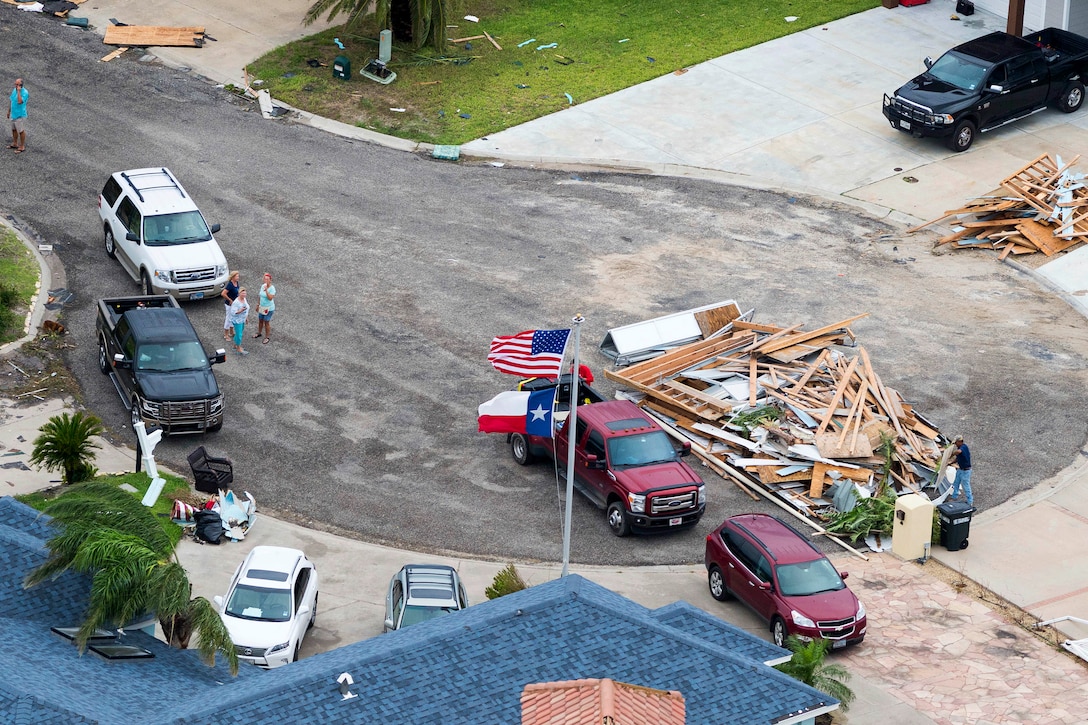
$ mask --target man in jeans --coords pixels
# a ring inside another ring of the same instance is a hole
[[[955,463],[957,470],[950,496],[952,500],[957,499],[962,484],[967,504],[973,507],[973,495],[970,481],[972,464],[970,451],[961,434],[954,441],[956,447],[955,454]]]

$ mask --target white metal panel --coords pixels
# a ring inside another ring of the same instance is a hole
[[[719,308],[732,306],[739,312],[736,301],[730,300],[721,302],[707,305],[612,329],[607,332],[599,347],[604,354],[613,359],[628,358],[636,353],[659,348],[663,348],[698,339],[703,335],[695,317],[696,313]]]

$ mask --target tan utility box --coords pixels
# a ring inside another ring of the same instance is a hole
[[[925,556],[931,539],[934,510],[934,504],[924,496],[914,493],[897,497],[893,521],[892,544],[893,553],[904,559],[917,559]]]

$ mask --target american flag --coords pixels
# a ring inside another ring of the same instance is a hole
[[[488,359],[492,366],[501,372],[530,377],[558,377],[561,367],[565,348],[570,332],[569,328],[557,330],[532,330],[520,332],[516,335],[495,337],[490,344]]]

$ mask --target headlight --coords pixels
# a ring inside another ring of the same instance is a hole
[[[866,616],[866,611],[863,604],[859,600],[858,607],[856,615],[856,619],[859,620]]]
[[[171,272],[168,270],[155,270],[154,275],[157,279],[163,282],[171,283]]]
[[[645,513],[645,503],[646,497],[643,495],[628,493],[628,499],[630,508],[633,513]]]
[[[809,628],[816,628],[816,623],[796,610],[791,610],[791,618],[796,625]]]
[[[225,275],[229,272],[226,265],[216,265],[215,271],[216,277],[220,277]]]
[[[153,417],[159,417],[161,410],[161,403],[145,400],[141,400],[141,406],[145,413]]]
[[[698,505],[706,505],[706,489],[705,485],[699,485],[698,488],[697,501]]]
[[[266,652],[266,654],[271,654],[277,652],[282,651],[286,649],[290,646],[290,642],[283,642],[285,643],[278,644],[270,648]]]
[[[927,119],[930,123],[938,125],[949,125],[954,123],[954,119],[951,115],[945,114],[939,114],[928,116]]]

